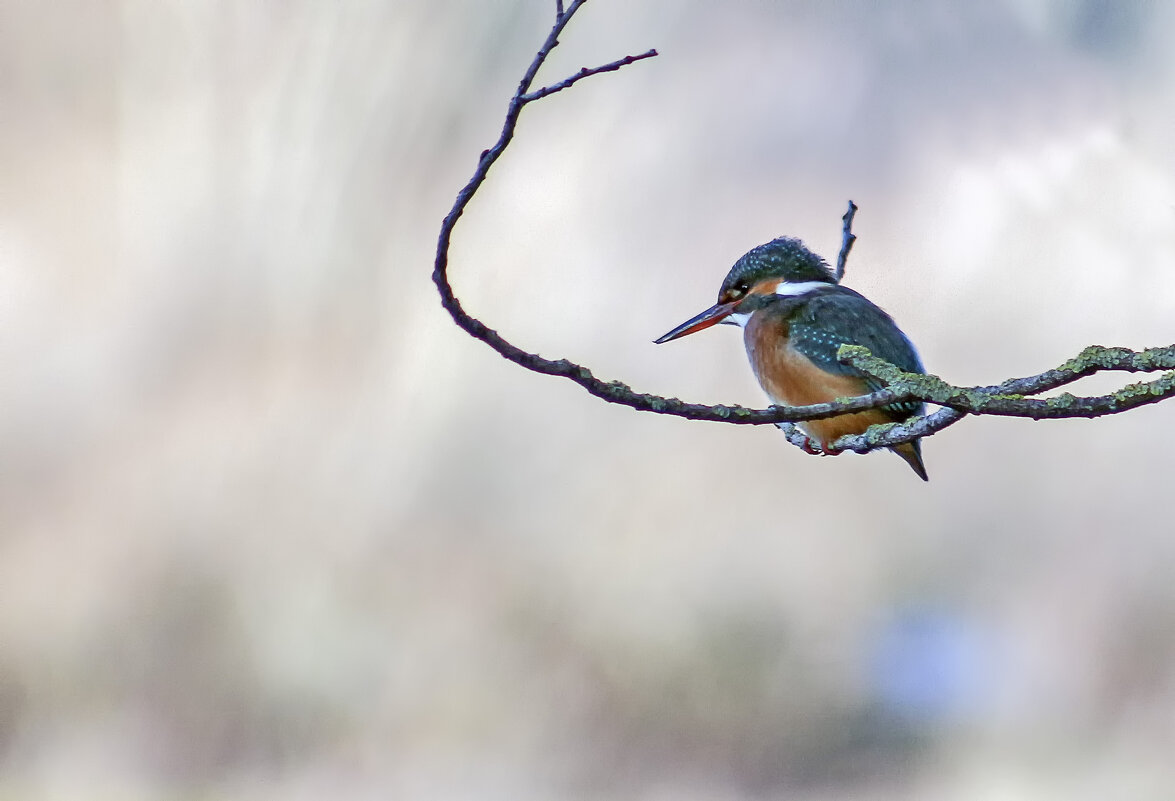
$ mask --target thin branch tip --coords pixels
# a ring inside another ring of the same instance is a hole
[[[852,226],[858,207],[850,198],[848,202],[848,207],[842,218],[843,225],[842,230],[842,244],[837,259],[835,276],[838,283],[843,279],[849,254],[857,238],[852,231]]]
[[[624,57],[595,68],[581,67],[579,71],[559,82],[522,95],[520,99],[523,104],[530,103],[566,89],[583,79],[594,75],[618,70],[623,67],[639,61],[657,56],[658,52],[652,48],[643,53]]]

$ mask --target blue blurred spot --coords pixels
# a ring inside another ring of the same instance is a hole
[[[900,612],[879,631],[873,646],[870,662],[872,687],[877,701],[884,710],[905,718],[922,720],[966,717],[981,701],[986,649],[982,646],[984,638],[976,626],[966,618],[940,609],[915,609]]]

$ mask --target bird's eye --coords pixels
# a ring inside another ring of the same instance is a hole
[[[749,288],[748,285],[744,283],[740,283],[727,291],[728,300],[733,301],[738,300],[745,296]]]

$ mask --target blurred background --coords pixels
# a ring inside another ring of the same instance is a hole
[[[1175,402],[1091,422],[971,419],[925,442],[928,486],[891,454],[810,458],[769,429],[686,422],[602,404],[571,384],[522,371],[454,328],[429,281],[438,224],[499,129],[508,98],[553,21],[554,3],[537,0],[0,0],[0,798],[479,799],[1169,799],[1175,780],[1175,527],[1170,512]],[[522,347],[589,365],[601,377],[700,402],[764,404],[733,328],[655,347],[651,340],[711,303],[730,264],[750,247],[787,233],[834,259],[846,200],[861,205],[846,281],[889,310],[919,347],[929,370],[959,384],[984,384],[1053,367],[1090,345],[1170,345],[1175,304],[1175,5],[1137,0],[736,2],[595,0],[571,23],[540,82],[656,46],[662,56],[590,80],[526,109],[515,141],[455,230],[450,277],[467,307]],[[1107,391],[1122,377],[1089,379],[1078,390]]]

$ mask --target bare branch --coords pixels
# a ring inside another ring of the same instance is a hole
[[[839,438],[827,451],[831,453],[843,450],[866,451],[934,434],[970,414],[990,414],[1041,419],[1068,417],[1097,417],[1156,402],[1175,395],[1175,345],[1136,352],[1123,348],[1090,347],[1058,368],[988,387],[956,387],[933,375],[906,373],[857,346],[842,346],[838,357],[887,384],[886,388],[867,395],[806,406],[752,410],[741,406],[705,405],[636,392],[622,382],[599,380],[589,369],[565,359],[553,360],[520,349],[464,310],[447,279],[448,251],[454,228],[472,198],[511,141],[522,109],[529,103],[566,89],[580,80],[657,55],[655,50],[626,57],[595,68],[585,68],[561,81],[531,92],[536,74],[558,42],[559,35],[587,0],[574,0],[565,8],[557,1],[557,20],[522,78],[509,103],[499,139],[482,154],[470,181],[461,189],[439,232],[433,275],[443,305],[458,326],[508,360],[531,371],[569,379],[600,399],[637,410],[698,420],[749,425],[778,424],[792,443],[811,452],[820,452],[792,423],[819,419],[909,401],[920,401],[946,407],[899,424],[872,427],[863,434]],[[1100,371],[1150,372],[1169,371],[1154,381],[1127,385],[1113,394],[1078,398],[1068,393],[1047,399],[1025,397],[1058,388]],[[851,229],[857,206],[851,201],[843,219],[843,242],[837,262],[837,280],[843,276],[847,258],[856,238]]]
[[[843,216],[842,245],[837,259],[835,276],[838,283],[842,280],[844,275],[848,256],[857,238],[852,231],[852,225],[858,206],[850,199],[848,203],[848,208]]]

